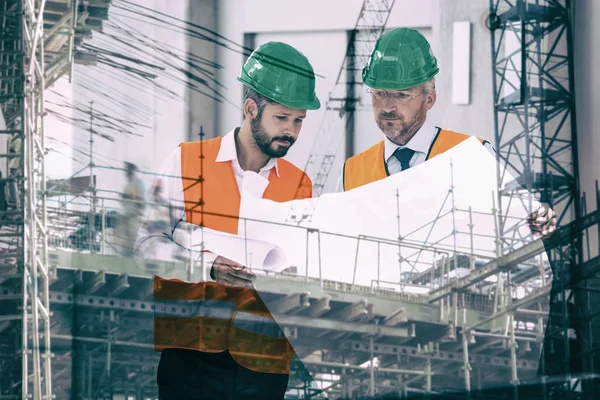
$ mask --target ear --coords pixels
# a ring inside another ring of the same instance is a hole
[[[246,99],[244,102],[243,109],[244,115],[244,119],[252,120],[257,117],[258,111],[258,107],[254,100],[250,99]]]
[[[437,89],[433,88],[430,93],[426,95],[425,102],[425,106],[427,110],[430,110],[435,104],[437,99],[437,95],[436,90]]]

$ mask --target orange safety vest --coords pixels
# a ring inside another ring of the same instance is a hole
[[[343,180],[344,190],[347,191],[385,178],[389,176],[386,163],[384,159],[384,154],[385,146],[383,140],[370,148],[360,153],[349,158],[344,165]],[[470,137],[470,136],[438,128],[438,132],[430,148],[426,158],[428,160],[454,147]],[[484,144],[485,140],[477,138]]]
[[[239,365],[258,372],[288,374],[294,353],[290,344],[255,290],[224,285],[214,282],[193,283],[155,276],[153,289],[155,302],[154,319],[154,351],[161,351],[166,348],[181,348],[214,353],[227,350]],[[181,143],[181,166],[187,222],[224,232],[237,234],[240,202],[240,195],[231,162],[215,162],[221,143],[221,137],[200,142]],[[279,177],[273,168],[269,177],[269,185],[262,196],[268,199],[280,202],[312,197],[312,184],[304,172],[285,160],[278,159]]]

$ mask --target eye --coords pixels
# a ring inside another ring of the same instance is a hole
[[[301,124],[303,121],[303,119],[297,119],[294,121],[298,124]]]
[[[276,118],[282,121],[284,121],[288,118],[285,116],[276,116]]]

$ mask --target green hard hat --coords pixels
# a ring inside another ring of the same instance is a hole
[[[380,37],[376,43],[369,60],[362,74],[363,82],[371,88],[389,90],[404,90],[428,81],[439,72],[437,61],[428,42],[422,34],[415,30],[407,28],[397,28],[386,33]]]
[[[278,103],[289,107],[298,109],[315,110],[320,108],[320,102],[316,96],[315,89],[315,79],[314,72],[307,58],[301,53],[290,45],[280,42],[269,42],[260,46],[251,54],[241,70],[238,80],[262,95]]]

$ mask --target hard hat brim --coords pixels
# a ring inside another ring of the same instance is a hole
[[[409,81],[402,82],[383,80],[374,78],[368,73],[367,66],[363,71],[363,83],[367,86],[374,89],[389,90],[406,90],[412,88],[428,81],[439,73],[439,67],[437,67],[426,74],[415,78]]]
[[[246,77],[243,74],[237,78],[237,80],[267,98],[280,104],[294,109],[313,110],[317,110],[320,108],[321,104],[316,94],[313,99],[307,102],[305,101],[296,101],[278,93],[275,93]]]

